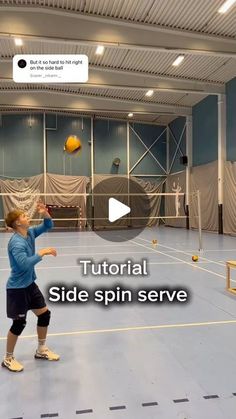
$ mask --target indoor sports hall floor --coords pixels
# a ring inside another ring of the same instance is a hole
[[[187,287],[192,299],[186,304],[140,304],[112,305],[106,309],[100,304],[48,304],[53,314],[47,345],[62,355],[58,363],[41,362],[33,358],[37,340],[35,336],[35,318],[29,313],[27,326],[24,332],[24,338],[19,340],[15,355],[24,365],[25,369],[22,373],[14,374],[4,369],[0,369],[0,419],[31,419],[57,417],[64,419],[82,418],[101,419],[115,418],[130,419],[210,419],[236,419],[236,297],[225,291],[225,260],[236,259],[236,238],[207,233],[203,233],[203,252],[198,263],[192,263],[191,256],[197,252],[198,244],[197,232],[162,227],[144,230],[135,240],[118,243],[104,240],[93,232],[51,232],[37,239],[37,247],[54,246],[58,251],[57,258],[47,257],[37,266],[38,284],[45,293],[49,284],[67,283],[73,285],[79,281],[81,287],[99,288],[103,286],[111,287],[118,282],[125,288]],[[78,258],[92,258],[97,262],[106,259],[112,262],[122,262],[129,257],[138,262],[144,257],[148,260],[150,276],[144,278],[136,277],[81,277],[81,267],[77,263]],[[10,323],[5,314],[5,285],[9,272],[6,248],[10,233],[1,233],[0,266],[1,279],[0,290],[1,323],[0,353],[3,357],[6,342],[5,337]],[[152,248],[151,239],[158,239],[158,247]],[[109,232],[110,236],[119,232]]]

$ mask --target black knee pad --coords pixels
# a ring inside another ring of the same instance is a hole
[[[24,319],[16,319],[12,321],[14,322],[13,323],[10,329],[11,333],[12,333],[17,336],[21,335],[21,334],[24,329],[26,325],[26,320]]]
[[[51,312],[48,310],[42,314],[38,316],[38,320],[37,325],[41,327],[46,327],[48,326],[50,322]]]

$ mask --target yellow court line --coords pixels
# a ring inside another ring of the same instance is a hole
[[[220,321],[216,321],[200,322],[191,323],[169,324],[160,325],[146,326],[138,326],[130,327],[105,329],[85,330],[70,332],[54,333],[50,333],[46,336],[49,337],[70,336],[95,334],[110,333],[124,332],[133,331],[138,331],[153,330],[166,329],[183,328],[194,327],[211,326],[227,324],[236,324],[236,320],[224,320]],[[34,335],[20,336],[20,339],[28,339],[37,337],[37,334],[32,334]],[[6,340],[6,337],[0,337],[0,340]]]

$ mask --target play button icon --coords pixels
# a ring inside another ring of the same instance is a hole
[[[148,192],[144,189],[142,181],[127,176],[99,175],[94,175],[94,186],[87,200],[86,205],[87,216],[88,222],[94,232],[103,239],[113,242],[122,242],[131,240],[138,236],[149,224],[151,212],[157,203],[154,199],[150,199]]]
[[[109,198],[109,203],[108,218],[111,223],[112,223],[126,215],[130,213],[131,209],[130,207],[126,205],[114,198]]]

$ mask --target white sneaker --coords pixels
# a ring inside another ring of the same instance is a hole
[[[3,360],[1,365],[9,370],[13,372],[20,372],[24,369],[23,365],[18,362],[14,357],[8,358],[4,357],[4,360]]]
[[[36,350],[35,357],[37,359],[42,359],[52,361],[58,361],[60,358],[60,356],[49,349],[50,348],[46,348],[42,351],[40,351]]]

